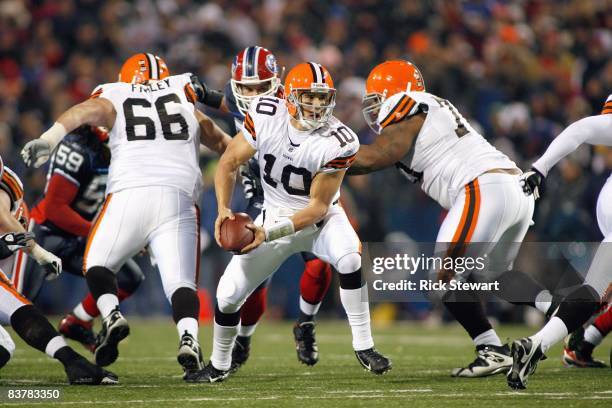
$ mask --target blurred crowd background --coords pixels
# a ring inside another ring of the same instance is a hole
[[[382,60],[406,58],[416,64],[422,72],[428,91],[450,100],[488,140],[511,157],[524,170],[566,125],[583,117],[599,113],[612,87],[612,2],[608,0],[493,0],[471,1],[448,0],[416,1],[367,0],[320,1],[308,0],[227,0],[207,1],[167,0],[102,1],[88,0],[3,0],[0,4],[0,153],[6,164],[23,177],[28,204],[34,204],[44,188],[45,170],[26,170],[17,154],[25,142],[39,136],[66,108],[85,99],[97,84],[115,81],[123,59],[136,52],[154,52],[165,59],[172,73],[193,72],[213,88],[221,89],[229,79],[232,57],[247,45],[263,45],[271,50],[285,69],[305,60],[318,61],[330,70],[338,91],[336,115],[358,133],[363,144],[374,138],[361,115],[361,100],[368,71]],[[367,176],[347,177],[342,190],[363,241],[433,241],[445,212],[436,204],[392,169]],[[558,165],[548,178],[546,197],[537,206],[535,223],[527,239],[533,241],[600,241],[595,215],[596,196],[612,168],[612,149],[583,147]],[[293,258],[276,276],[270,294],[270,316],[289,317],[296,314],[301,261]],[[84,292],[83,282],[67,277],[48,287],[38,300],[50,312],[62,312]],[[151,273],[145,288],[125,305],[134,312],[167,312],[157,276]],[[229,258],[209,240],[202,259],[202,287],[212,291]],[[201,159],[206,186],[202,199],[204,229],[210,236],[216,213],[212,183],[216,158],[212,156]],[[427,304],[400,309],[400,316],[421,318],[429,315]],[[323,313],[338,314],[333,288],[324,304]],[[209,111],[228,132],[234,132],[231,117]]]

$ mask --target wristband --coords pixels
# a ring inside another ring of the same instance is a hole
[[[266,241],[269,242],[292,234],[295,232],[294,225],[290,218],[285,220],[277,223],[269,227],[265,228],[265,233]]]
[[[52,152],[57,145],[67,133],[66,129],[61,123],[55,122],[52,127],[42,134],[39,138],[48,142],[50,146],[50,149]]]

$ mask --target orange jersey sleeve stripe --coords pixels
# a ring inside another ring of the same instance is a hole
[[[254,123],[252,119],[248,113],[246,114],[244,121],[244,125],[246,130],[247,130],[254,140],[256,140],[256,135]]]
[[[4,274],[0,272],[0,290],[4,290],[4,291],[9,293],[19,300],[21,302],[25,304],[31,304],[31,302],[16,290],[9,280],[8,280]]]
[[[94,237],[96,233],[100,223],[103,217],[112,198],[112,192],[106,198],[102,208],[91,229],[89,233],[84,254],[83,259],[83,274],[85,275],[87,268],[86,262],[89,250]]]
[[[90,99],[97,98],[102,94],[103,90],[101,89],[99,89],[99,90],[93,93],[89,96]]]
[[[184,90],[187,100],[193,104],[195,104],[197,98],[195,92],[189,83],[184,86]]]
[[[9,172],[5,171],[2,177],[2,182],[6,187],[10,191],[6,191],[12,196],[11,198],[15,201],[22,199],[24,194],[23,189],[20,184]]]
[[[346,167],[350,166],[355,159],[357,154],[353,154],[353,155],[345,157],[340,157],[332,160],[324,165],[324,167],[331,168],[339,168]]]
[[[394,122],[401,120],[409,111],[414,105],[415,101],[407,95],[403,95],[398,102],[388,115],[385,118],[381,123],[381,125],[383,128]],[[406,109],[409,104],[411,106],[406,110]]]

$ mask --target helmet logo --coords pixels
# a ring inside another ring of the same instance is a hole
[[[275,74],[279,73],[278,72],[278,69],[276,59],[273,54],[268,54],[266,57],[265,64],[266,68],[271,72]]]
[[[235,56],[233,62],[232,61],[231,72],[232,76],[234,76],[236,72],[238,63],[238,56]]]

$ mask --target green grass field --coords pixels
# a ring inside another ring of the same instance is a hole
[[[385,376],[376,376],[362,370],[351,351],[349,325],[343,321],[321,322],[317,329],[321,362],[310,368],[298,363],[294,349],[290,323],[262,322],[254,339],[251,359],[237,374],[220,384],[187,384],[182,381],[180,368],[176,362],[177,333],[170,320],[140,320],[131,318],[132,335],[120,345],[120,359],[109,368],[120,376],[121,385],[106,387],[67,386],[61,365],[16,339],[18,350],[12,360],[0,373],[0,406],[46,406],[49,402],[9,402],[6,398],[8,388],[61,387],[62,397],[52,405],[71,406],[117,405],[126,406],[237,406],[318,406],[348,407],[359,406],[411,407],[520,406],[612,406],[612,369],[567,369],[560,364],[560,345],[548,353],[549,359],[541,363],[536,374],[531,377],[528,389],[520,392],[510,390],[502,375],[481,379],[456,379],[449,376],[450,368],[471,361],[473,350],[471,343],[459,327],[425,328],[419,325],[399,324],[390,328],[374,329],[377,348],[390,356],[394,364],[393,370]],[[503,326],[497,330],[501,337],[513,339],[533,332],[532,328]],[[200,338],[206,358],[210,353],[212,328],[208,325],[201,330]],[[609,338],[596,351],[596,356],[607,361],[612,342]],[[86,352],[79,344],[77,350]]]

